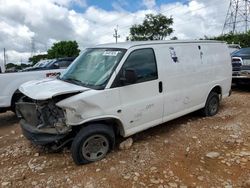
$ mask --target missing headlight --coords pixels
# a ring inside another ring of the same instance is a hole
[[[17,103],[17,109],[22,118],[23,119],[28,123],[33,126],[37,127],[38,129],[43,128],[57,128],[61,131],[62,127],[66,125],[65,123],[65,119],[63,110],[55,105],[55,103],[53,100],[37,101],[30,99],[27,97],[21,101]]]

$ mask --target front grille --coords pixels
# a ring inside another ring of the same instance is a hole
[[[56,106],[54,102],[52,100],[48,101],[37,102],[36,101],[32,102],[18,102],[17,105],[17,111],[26,122],[27,123],[38,128],[48,127],[55,127],[56,124],[65,124],[65,122],[64,113],[62,109]]]
[[[233,73],[232,76],[239,76],[241,75],[237,72],[238,73]]]
[[[240,71],[242,66],[242,64],[238,62],[233,62],[232,65],[232,70],[235,71]]]

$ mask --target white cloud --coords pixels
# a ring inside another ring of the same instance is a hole
[[[172,16],[174,20],[173,27],[175,31],[172,36],[176,36],[180,39],[195,39],[200,38],[206,35],[211,36],[221,34],[223,24],[228,6],[229,0],[222,1],[220,0],[192,0],[185,4],[180,3],[163,4],[158,8],[154,0],[143,0],[142,2],[147,9],[134,12],[128,12],[123,8],[127,4],[120,0],[113,4],[114,11],[107,11],[100,8],[91,6],[87,7],[86,0],[28,0],[24,1],[16,0],[0,0],[0,41],[0,50],[6,47],[9,61],[19,61],[20,58],[27,59],[31,50],[31,40],[34,36],[35,46],[36,52],[45,52],[55,41],[66,40],[76,40],[82,49],[87,46],[92,46],[99,43],[115,42],[113,35],[115,26],[119,24],[118,34],[121,36],[118,41],[125,41],[126,37],[129,33],[130,26],[136,23],[141,23],[145,15],[149,13],[161,13],[169,17]],[[82,7],[86,7],[86,11],[82,13],[76,12],[71,8],[74,4]],[[0,54],[0,61],[3,56]]]
[[[26,47],[28,43],[30,43],[31,38],[36,34],[30,30],[26,25],[24,25],[17,23],[14,24],[10,22],[9,23],[2,21],[0,21],[0,39],[1,43],[0,45],[2,50],[5,46],[8,50],[16,50],[22,52],[24,52],[28,50]]]
[[[31,54],[30,52],[18,52],[14,50],[9,50],[7,54],[6,52],[6,62],[13,63],[27,63],[27,61]],[[3,62],[3,52],[1,52],[0,55],[0,62]]]
[[[165,15],[173,17],[174,21],[173,27],[175,31],[173,35],[178,37],[180,39],[197,39],[201,38],[205,36],[213,36],[220,35],[222,31],[228,5],[229,5],[229,0],[224,1],[216,0],[207,1],[203,0],[193,0],[184,5],[180,3],[177,3],[169,5],[162,5],[160,11]]]

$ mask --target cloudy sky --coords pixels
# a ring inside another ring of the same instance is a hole
[[[115,27],[118,25],[118,33],[120,37],[117,41],[123,42],[129,33],[129,29],[132,24],[141,23],[146,13],[161,13],[168,17],[172,16],[174,20],[173,28],[174,32],[171,37],[176,36],[180,39],[197,39],[205,36],[213,36],[221,34],[226,14],[229,4],[229,0],[135,0],[0,0],[0,61],[3,61],[3,48],[7,49],[8,62],[26,61],[31,54],[31,41],[33,37],[36,54],[45,52],[54,42],[62,40],[76,40],[81,49],[98,44],[103,43],[115,42],[113,35]]]

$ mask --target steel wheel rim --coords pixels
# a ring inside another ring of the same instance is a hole
[[[108,139],[105,136],[98,134],[91,136],[85,140],[82,146],[82,154],[84,158],[90,161],[96,161],[102,159],[107,153],[109,149],[109,143]]]
[[[218,107],[218,103],[216,98],[214,98],[216,97],[212,98],[209,105],[210,113],[211,114],[215,114],[217,111]]]

